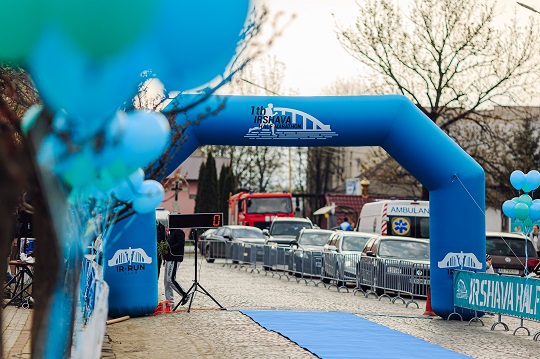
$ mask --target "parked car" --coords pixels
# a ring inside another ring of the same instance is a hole
[[[282,246],[290,246],[295,240],[297,235],[301,230],[306,228],[311,229],[314,227],[310,219],[304,218],[278,217],[275,217],[272,222],[269,229],[262,230],[266,237],[266,244]]]
[[[330,282],[331,278],[338,279],[338,285],[343,285],[343,281],[354,281],[356,277],[357,264],[360,256],[367,242],[377,236],[374,234],[349,231],[335,231],[323,247],[323,282]]]
[[[232,257],[233,253],[229,252],[233,247],[231,243],[238,243],[242,246],[256,243],[261,245],[261,249],[264,242],[265,238],[261,230],[256,227],[236,225],[228,225],[220,228],[214,233],[207,237],[205,243],[204,255],[207,262],[212,263],[214,262],[216,258],[226,258],[228,255]]]
[[[530,274],[534,269],[539,262],[539,258],[532,242],[528,237],[520,233],[486,232],[486,253],[492,257],[492,263],[494,271],[499,274],[524,276],[524,266],[526,266]]]
[[[291,246],[295,241],[297,234],[303,229],[311,229],[314,227],[310,219],[305,218],[275,217],[272,222],[268,230],[264,229],[263,232],[266,238],[265,242],[268,246],[264,250],[264,268],[268,270],[279,265],[288,266]]]
[[[207,238],[218,230],[218,228],[210,228],[205,231],[198,236],[198,245],[197,247],[199,248],[200,252],[204,252],[203,249],[205,246],[205,242]]]
[[[298,233],[292,245],[293,254],[290,258],[289,267],[289,271],[299,274],[300,273],[319,276],[321,274],[322,266],[322,253],[329,238],[335,231],[320,229],[310,229],[304,228]]]
[[[378,235],[367,243],[363,251],[359,266],[360,270],[361,285],[376,287],[379,291],[383,288],[396,291],[427,295],[427,287],[430,283],[430,259],[429,240],[409,237],[387,236]]]

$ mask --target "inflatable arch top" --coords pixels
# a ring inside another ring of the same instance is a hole
[[[380,96],[306,97],[220,96],[213,96],[202,105],[206,108],[215,108],[224,103],[226,107],[217,114],[189,127],[186,133],[187,139],[170,165],[170,172],[180,164],[200,145],[263,146],[380,146],[430,191],[430,231],[431,295],[432,307],[436,314],[446,317],[454,311],[451,269],[461,269],[479,271],[485,271],[485,178],[483,169],[460,147],[410,101],[406,97],[398,95]],[[186,117],[193,118],[203,111],[200,106],[194,108]],[[179,101],[192,99],[183,95]],[[179,117],[177,121],[185,121],[185,116]]]

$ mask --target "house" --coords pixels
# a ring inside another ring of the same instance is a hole
[[[164,187],[165,191],[164,199],[160,206],[173,213],[191,214],[194,213],[195,204],[195,200],[198,188],[198,179],[200,166],[206,161],[206,157],[198,149],[170,174],[162,183]],[[219,174],[223,165],[230,165],[230,159],[225,157],[215,157],[216,167],[217,173]]]

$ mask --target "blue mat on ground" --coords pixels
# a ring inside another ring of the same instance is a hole
[[[267,311],[241,310],[242,313],[250,317],[265,329],[277,332],[321,358],[369,358],[386,359],[393,358],[400,359],[412,357],[419,359],[448,358],[463,359],[469,357],[412,336],[370,321],[350,313],[332,312]]]

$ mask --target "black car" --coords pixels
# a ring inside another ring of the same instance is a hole
[[[360,285],[371,286],[377,288],[379,292],[384,289],[400,292],[422,295],[427,295],[427,288],[430,283],[430,261],[429,240],[406,237],[388,236],[381,236],[379,235],[367,243],[365,247],[359,263],[360,273]]]
[[[240,250],[244,251],[244,249],[239,249],[248,246],[250,247],[256,244],[260,246],[261,250],[265,240],[262,230],[256,227],[236,225],[228,225],[220,228],[214,233],[209,236],[204,242],[204,249],[203,251],[206,261],[210,263],[214,262],[216,258],[229,258],[238,261],[244,260],[240,254]],[[262,258],[262,251],[260,254]]]
[[[334,233],[334,231],[321,229],[309,229],[305,228],[299,232],[292,246],[292,255],[290,256],[289,271],[298,274],[305,274],[318,276],[321,274],[322,264],[322,254],[324,246],[327,242],[329,237]]]
[[[282,270],[288,268],[291,245],[295,242],[297,234],[303,229],[307,228],[311,229],[313,226],[312,221],[306,218],[284,217],[275,217],[272,222],[269,230],[262,230],[266,237],[264,253],[264,267],[266,270],[280,266]]]
[[[206,230],[198,236],[198,244],[197,246],[202,253],[205,246],[205,242],[209,236],[216,232],[219,229],[217,228],[211,228]]]

